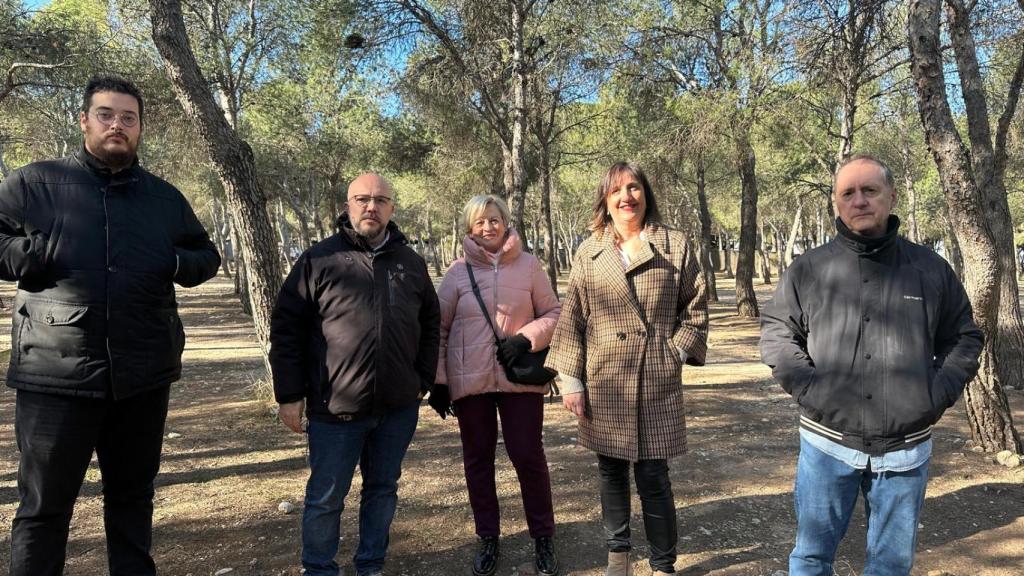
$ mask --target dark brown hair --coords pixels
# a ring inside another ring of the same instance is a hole
[[[631,162],[620,161],[613,164],[606,172],[596,190],[592,219],[588,227],[596,236],[601,236],[612,218],[608,212],[606,200],[608,195],[622,174],[627,174],[634,178],[641,184],[644,194],[646,207],[643,220],[643,226],[653,223],[660,224],[662,220],[651,185],[644,171],[637,165]]]

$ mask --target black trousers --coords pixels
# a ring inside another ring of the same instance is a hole
[[[676,559],[677,531],[675,504],[668,472],[667,460],[642,460],[632,464],[637,490],[641,500],[644,526],[650,550],[650,563],[652,571],[673,574]],[[630,550],[630,507],[631,495],[629,473],[630,461],[598,455],[603,523],[608,551],[621,552]]]
[[[118,401],[18,391],[16,399],[16,437],[20,454],[18,481],[20,503],[12,523],[10,576],[49,576],[62,574],[71,517],[76,499],[94,450],[97,456],[101,473],[109,572],[111,576],[147,576],[157,574],[151,554],[154,479],[158,471],[170,387],[162,388]]]

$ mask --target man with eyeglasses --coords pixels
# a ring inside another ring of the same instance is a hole
[[[357,576],[381,575],[389,539],[389,531],[396,507],[401,464],[418,422],[419,401],[434,382],[439,346],[439,303],[424,260],[407,245],[407,239],[391,220],[395,210],[393,189],[384,178],[369,172],[356,178],[349,186],[345,212],[339,220],[340,232],[310,248],[299,258],[281,289],[272,319],[270,359],[280,418],[294,433],[308,433],[310,474],[307,484],[302,524],[302,562],[306,576],[338,576],[339,521],[357,464],[363,477],[359,515],[359,543],[353,559]],[[303,412],[309,421],[303,429]]]
[[[176,307],[174,284],[193,287],[216,275],[220,256],[185,198],[175,187],[140,167],[137,156],[143,122],[143,99],[137,87],[124,79],[98,76],[86,85],[79,120],[83,136],[83,147],[65,159],[32,163],[13,172],[0,183],[0,279],[19,282],[13,307],[12,348],[6,383],[16,389],[15,433],[20,454],[18,485],[20,503],[12,524],[10,575],[47,576],[62,574],[73,507],[94,451],[101,474],[109,572],[112,576],[156,574],[151,549],[154,480],[159,467],[170,384],[180,378],[184,334]]]

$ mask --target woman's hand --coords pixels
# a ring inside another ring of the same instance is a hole
[[[562,399],[564,407],[578,418],[583,417],[585,412],[585,392],[581,391],[575,393],[563,394]]]

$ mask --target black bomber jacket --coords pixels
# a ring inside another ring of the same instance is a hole
[[[838,237],[802,255],[787,270],[772,299],[762,312],[761,355],[785,390],[794,397],[801,410],[800,427],[845,446],[874,455],[910,447],[929,438],[933,426],[947,408],[953,405],[977,370],[984,336],[973,322],[971,306],[961,283],[945,260],[931,250],[898,237],[899,219],[890,215],[889,230],[883,238],[869,239],[854,234],[837,218]]]

